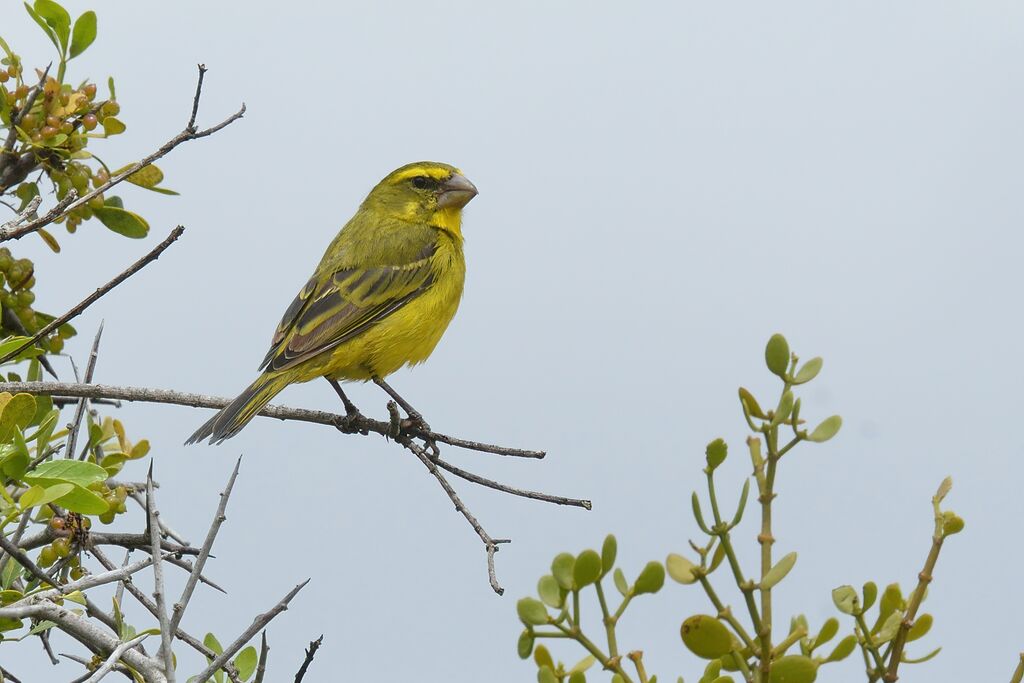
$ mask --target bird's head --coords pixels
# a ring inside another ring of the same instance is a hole
[[[373,188],[364,202],[365,207],[385,213],[391,217],[410,222],[425,223],[458,233],[461,210],[477,193],[476,187],[456,167],[438,162],[418,162],[406,165],[392,172]]]

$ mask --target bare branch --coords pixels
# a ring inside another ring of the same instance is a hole
[[[143,634],[132,639],[117,646],[104,663],[88,678],[83,683],[97,683],[106,676],[106,674],[112,671],[126,651],[133,648],[147,638],[151,634],[147,633]]]
[[[93,650],[109,654],[122,644],[115,636],[104,631],[87,619],[51,602],[44,601],[28,605],[4,607],[0,609],[0,618],[19,619],[31,618],[53,621],[58,628]],[[156,683],[166,683],[166,678],[159,663],[135,650],[125,650],[121,656],[127,664],[141,673],[147,682]]]
[[[38,395],[120,400],[133,402],[137,401],[216,409],[222,408],[230,403],[232,399],[193,393],[137,387],[123,387],[95,384],[48,382],[9,382],[4,384],[4,390],[13,393],[23,392]],[[374,433],[390,438],[392,434],[391,423],[361,416],[351,421],[348,416],[328,412],[269,405],[262,410],[259,415],[278,419],[304,422],[331,426],[345,433]],[[409,436],[476,451],[509,456],[539,459],[545,457],[545,452],[509,448],[456,438],[432,430],[428,431],[418,429],[408,421],[402,421],[402,429]]]
[[[199,681],[205,681],[218,669],[226,663],[277,615],[286,610],[291,599],[304,587],[308,584],[309,578],[294,588],[272,608],[268,612],[258,615],[250,626],[232,643],[223,650],[204,670],[193,678]]]
[[[264,630],[261,635],[261,647],[255,676],[254,683],[263,683],[265,673],[266,663],[270,648],[267,641],[266,635],[266,631]]]
[[[146,498],[147,502],[148,530],[153,563],[154,585],[154,594],[160,627],[161,645],[158,654],[163,656],[165,675],[169,683],[174,683],[175,679],[172,645],[174,631],[171,627],[165,601],[165,590],[163,576],[163,565],[160,560],[161,550],[161,541],[158,522],[159,512],[156,507],[152,476],[152,462],[150,465],[147,480]]]
[[[11,352],[0,358],[0,365],[14,358],[20,353],[67,322],[78,316],[99,299],[115,287],[143,268],[149,263],[156,260],[161,254],[165,250],[179,238],[184,231],[183,227],[179,225],[171,231],[167,238],[142,258],[134,263],[116,277],[99,288],[66,313],[52,321],[41,329],[29,340]],[[73,457],[72,453],[67,457]]]
[[[434,462],[440,467],[465,480],[502,492],[517,496],[562,505],[581,507],[587,510],[592,510],[591,500],[570,498],[522,489],[503,484],[462,469],[439,458],[433,458]]]
[[[82,398],[78,403],[72,422],[68,426],[68,436],[65,451],[65,457],[73,459],[77,442],[77,438],[82,420],[88,408],[88,399]],[[94,340],[88,360],[83,383],[91,383],[98,355],[98,348],[105,324],[101,321]],[[35,343],[31,340],[29,344]]]
[[[209,555],[222,523],[226,520],[226,506],[239,471],[241,460],[239,456],[224,490],[220,495],[220,501],[206,538],[180,597],[173,607],[173,612],[170,622],[170,633],[174,632],[180,623]]]
[[[318,649],[320,648],[323,640],[323,634],[317,640],[311,641],[309,646],[305,651],[305,658],[294,679],[294,683],[301,683],[308,668],[312,662]]]
[[[245,112],[244,103],[237,112],[220,123],[206,130],[196,131],[194,125],[194,117],[197,112],[202,83],[202,76],[205,70],[202,66],[195,99],[193,103],[193,112],[185,129],[162,145],[159,149],[124,170],[90,192],[66,204],[67,197],[43,216],[28,223],[21,227],[6,228],[0,229],[0,242],[20,238],[32,233],[49,224],[65,213],[86,204],[91,200],[143,168],[150,165],[167,154],[182,143],[209,136],[241,118]]]

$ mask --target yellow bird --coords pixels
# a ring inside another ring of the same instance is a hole
[[[200,427],[185,443],[194,443],[207,439],[216,444],[237,434],[273,397],[290,384],[326,377],[333,385],[350,413],[356,410],[339,386],[337,380],[373,380],[400,400],[382,379],[405,365],[419,364],[430,355],[456,312],[463,292],[465,270],[461,216],[463,207],[478,193],[476,187],[455,167],[437,162],[419,162],[400,167],[376,185],[327,249],[316,270],[283,315],[261,366],[262,374],[235,399]],[[420,418],[406,403],[400,401],[413,418]]]

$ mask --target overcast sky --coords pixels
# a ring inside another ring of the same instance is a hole
[[[776,552],[800,551],[796,567],[777,592],[776,630],[803,611],[816,629],[833,611],[829,591],[842,583],[914,584],[930,544],[930,496],[946,474],[956,481],[948,502],[968,523],[944,548],[925,609],[937,618],[931,635],[909,649],[916,656],[942,644],[938,660],[905,671],[906,681],[1008,680],[1021,650],[1021,488],[1024,466],[1019,424],[1024,134],[1024,5],[973,0],[957,2],[521,3],[127,3],[99,7],[99,40],[68,72],[71,78],[116,76],[127,134],[95,148],[112,166],[136,160],[182,129],[190,107],[197,61],[210,67],[199,121],[211,125],[247,102],[246,118],[210,139],[185,145],[160,163],[176,199],[127,188],[120,194],[153,225],[145,242],[126,240],[90,222],[55,256],[31,239],[16,248],[38,260],[39,308],[59,313],[157,243],[178,222],[188,231],[161,259],[79,318],[80,337],[68,348],[81,359],[101,318],[107,323],[95,381],[232,395],[251,381],[281,313],[370,187],[400,164],[425,158],[457,164],[481,190],[464,215],[468,275],[462,308],[428,364],[393,376],[393,383],[442,432],[549,451],[543,462],[447,452],[455,463],[512,484],[594,500],[592,513],[516,499],[458,481],[457,487],[491,535],[514,539],[496,558],[505,597],[490,592],[480,542],[415,458],[383,439],[341,435],[323,426],[258,420],[222,447],[180,445],[209,411],[161,406],[128,406],[119,411],[132,437],[150,437],[166,520],[199,543],[236,456],[246,456],[209,572],[231,595],[204,591],[183,626],[231,639],[299,580],[313,580],[271,627],[270,680],[291,680],[307,642],[323,633],[325,642],[306,680],[530,681],[536,669],[517,658],[515,600],[530,593],[556,553],[592,547],[615,531],[627,576],[697,537],[688,497],[702,483],[703,445],[721,435],[733,446],[720,495],[733,501],[748,470],[736,386],[770,397],[777,387],[763,365],[764,341],[781,330],[799,355],[826,358],[819,380],[802,392],[806,418],[841,413],[846,425],[834,442],[799,447],[780,468]],[[620,629],[622,648],[643,648],[649,672],[696,681],[703,667],[678,642],[682,618],[711,610],[697,589],[673,584],[630,607]],[[2,35],[32,64],[52,58],[28,17],[12,4],[2,12]],[[286,389],[279,403],[331,410],[340,408],[326,382]],[[855,657],[822,671],[821,681],[858,680],[863,664]],[[384,397],[371,385],[350,392],[367,414],[384,415]],[[751,514],[740,542],[750,561],[756,552]],[[182,646],[179,671],[188,676],[201,664]],[[584,653],[558,642],[555,656],[574,663]],[[148,625],[139,606],[128,604],[127,618]]]

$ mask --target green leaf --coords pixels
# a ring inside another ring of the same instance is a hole
[[[33,485],[23,493],[19,500],[19,506],[23,510],[44,505],[57,500],[69,493],[74,489],[74,484],[66,483],[60,483],[45,487],[38,485]]]
[[[560,609],[564,603],[566,594],[552,575],[545,575],[539,579],[537,587],[538,593],[542,601],[549,606],[555,609]]]
[[[900,661],[910,664],[917,664],[926,662],[935,657],[943,649],[939,647],[930,652],[924,656],[919,658],[909,658],[905,653]]]
[[[553,659],[548,649],[543,645],[537,645],[534,654],[534,661],[538,668],[546,666],[554,670],[555,667]]]
[[[517,602],[517,614],[524,624],[534,626],[548,623],[549,617],[547,610],[543,603],[533,598],[526,597],[521,599]]]
[[[586,671],[596,663],[596,658],[592,655],[588,655],[576,663],[569,671],[570,674],[582,673]]]
[[[147,236],[149,229],[149,225],[147,221],[137,214],[120,208],[107,206],[93,209],[94,214],[106,227],[115,232],[130,238],[143,238]]]
[[[728,448],[726,443],[723,439],[718,438],[708,444],[706,448],[706,459],[707,465],[710,470],[714,470],[724,462],[727,456]]]
[[[694,517],[700,529],[707,535],[713,535],[711,531],[707,526],[704,519],[700,505],[698,494],[694,491],[691,497],[691,504]]]
[[[765,574],[760,583],[762,589],[770,589],[779,583],[789,572],[793,567],[797,559],[797,552],[790,552],[784,556]]]
[[[112,136],[122,133],[126,130],[126,126],[124,123],[114,116],[105,116],[102,121],[102,125],[106,136]]]
[[[258,654],[255,646],[248,646],[239,653],[233,661],[234,665],[238,671],[238,675],[241,680],[245,681],[254,674],[258,661]]]
[[[793,410],[794,406],[794,394],[790,391],[785,391],[782,396],[771,421],[772,426],[781,424],[789,417]]]
[[[581,552],[576,558],[573,571],[574,588],[582,588],[597,581],[601,575],[602,569],[602,560],[600,555],[594,550],[587,549]]]
[[[896,610],[889,615],[887,619],[883,622],[882,626],[874,636],[876,644],[882,644],[887,642],[895,637],[900,627],[903,617],[903,610]]]
[[[837,588],[832,591],[832,598],[835,605],[839,611],[845,614],[852,615],[856,612],[858,605],[858,598],[857,593],[853,587],[848,585],[844,585]]]
[[[604,540],[601,553],[602,565],[602,570],[601,575],[602,577],[612,570],[617,556],[617,541],[614,535],[608,534]]]
[[[25,393],[19,393],[10,398],[3,406],[0,416],[0,442],[9,441],[15,429],[24,430],[31,422],[36,412],[36,402],[34,397]]]
[[[856,636],[851,634],[843,638],[836,646],[825,660],[827,662],[838,662],[848,657],[853,652],[857,645],[857,640]]]
[[[823,359],[820,357],[814,357],[802,365],[797,372],[794,378],[793,384],[798,385],[806,383],[814,379],[819,373],[823,364]]]
[[[538,683],[558,683],[558,679],[554,674],[551,668],[545,666],[538,669],[537,679]]]
[[[717,618],[707,615],[692,615],[681,624],[680,633],[683,643],[692,653],[701,658],[711,660],[717,659],[729,653],[734,649],[733,638],[729,631]]]
[[[525,628],[521,634],[517,642],[517,652],[520,658],[526,660],[532,652],[534,644],[534,638],[532,630],[529,628]]]
[[[126,181],[141,187],[147,188],[151,188],[160,184],[164,178],[163,172],[156,166],[152,164],[143,167],[131,175],[127,176]],[[111,175],[115,176],[123,173],[130,165],[114,171]]]
[[[551,566],[552,574],[560,586],[567,591],[573,589],[573,570],[575,562],[575,558],[570,553],[560,553],[554,559]]]
[[[780,334],[774,334],[769,340],[766,346],[765,353],[765,359],[768,369],[774,374],[781,378],[785,378],[788,368],[790,360],[790,351],[788,343],[784,336]]]
[[[21,479],[24,475],[31,461],[28,449],[20,429],[15,429],[13,436],[13,443],[5,444],[4,455],[0,469],[5,474],[9,477],[16,479]]]
[[[69,482],[84,487],[107,480],[106,470],[94,463],[67,459],[61,459],[42,463],[24,477],[28,483],[52,483]]]
[[[586,683],[586,678],[584,672],[572,672],[569,676],[568,683]],[[655,683],[657,677],[651,678],[651,683]]]
[[[613,573],[613,580],[617,589],[623,597],[627,596],[629,592],[629,587],[621,568],[616,568]]]
[[[864,584],[862,593],[863,597],[863,610],[866,611],[870,609],[874,604],[878,594],[877,585],[873,582],[869,581]]]
[[[910,642],[919,639],[927,634],[931,628],[933,621],[932,615],[925,613],[917,618],[912,625],[907,634],[906,642]]]
[[[742,404],[745,410],[750,416],[762,419],[766,419],[766,415],[750,391],[740,386],[739,391],[739,396]]]
[[[88,515],[98,515],[108,511],[109,505],[103,498],[92,491],[83,487],[76,485],[72,485],[73,487],[71,491],[54,502],[70,511]]]
[[[665,578],[665,570],[662,564],[656,561],[651,561],[643,568],[634,585],[634,591],[635,595],[656,593],[661,589],[664,584]]]
[[[965,525],[965,521],[953,512],[948,510],[943,512],[943,522],[942,533],[943,537],[954,535],[962,531]]]
[[[4,590],[9,589],[15,580],[21,573],[21,566],[12,559],[8,558],[8,559],[0,572],[0,585]]]
[[[778,659],[771,666],[770,683],[813,683],[816,678],[818,665],[809,657],[798,655],[787,655]]]
[[[89,10],[83,13],[75,22],[73,29],[69,57],[74,58],[86,50],[92,43],[95,39],[97,34],[97,17],[94,11]]]
[[[61,49],[56,35],[44,19],[25,1],[24,5],[27,11],[32,18],[46,34],[55,47],[59,50]]]
[[[672,579],[681,584],[687,585],[695,583],[698,579],[692,571],[698,566],[686,558],[678,554],[672,553],[667,556],[665,564],[669,575]]]
[[[820,443],[827,441],[834,437],[839,431],[842,425],[842,418],[838,415],[833,415],[819,424],[807,438],[809,440],[813,442]]]
[[[725,557],[725,553],[724,546],[720,543],[718,543],[715,548],[710,565],[709,566],[708,573],[713,572],[721,564]]]
[[[831,617],[824,622],[824,623],[815,638],[812,645],[811,650],[815,649],[828,642],[837,634],[839,626],[838,619]]]
[[[37,14],[44,19],[49,26],[53,29],[60,43],[60,48],[62,55],[66,52],[71,29],[71,19],[66,9],[53,0],[35,0],[34,7]]]

